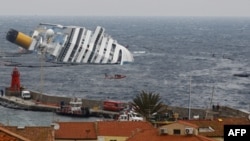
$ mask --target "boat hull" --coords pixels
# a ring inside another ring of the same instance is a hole
[[[90,111],[88,107],[82,107],[81,110],[79,110],[73,111],[69,109],[71,108],[65,107],[60,107],[62,108],[58,108],[56,111],[56,114],[61,115],[75,117],[89,117],[90,115]]]
[[[25,34],[14,29],[10,29],[7,34],[6,37],[7,40],[21,47],[26,50],[36,52],[37,54],[44,55],[46,61],[54,62],[58,63],[87,64],[122,64],[130,62],[134,62],[133,54],[124,46],[120,44],[109,35],[103,32],[106,30],[98,25],[94,31],[89,30],[84,27],[72,26],[64,26],[56,24],[40,23],[37,28],[35,28],[33,33],[31,37]]]

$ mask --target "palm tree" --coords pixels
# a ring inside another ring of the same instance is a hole
[[[154,113],[161,113],[166,112],[167,108],[161,101],[160,95],[155,93],[150,92],[146,92],[142,90],[139,94],[137,94],[135,98],[133,100],[131,104],[135,111],[135,112],[139,113],[147,119],[145,120],[150,120],[151,115]]]

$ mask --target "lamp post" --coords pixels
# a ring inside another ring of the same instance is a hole
[[[190,75],[190,85],[189,98],[189,108],[188,112],[189,116],[188,114],[189,119],[188,117],[189,121],[191,118],[191,81],[192,79]]]

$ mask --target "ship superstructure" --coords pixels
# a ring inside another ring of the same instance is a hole
[[[35,51],[40,54],[44,54],[47,60],[50,61],[60,63],[83,63],[106,64],[120,64],[133,62],[134,60],[132,53],[125,47],[121,45],[115,40],[110,36],[104,33],[105,31],[104,27],[97,26],[94,32],[83,27],[75,26],[65,26],[57,24],[44,23],[40,23],[34,31],[31,37],[24,34],[13,29],[10,29],[6,37],[9,41],[18,45],[27,50],[31,51]]]

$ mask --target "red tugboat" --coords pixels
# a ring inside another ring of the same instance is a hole
[[[82,100],[79,98],[73,98],[69,103],[69,105],[65,105],[64,102],[61,102],[60,106],[61,107],[56,110],[56,112],[57,114],[62,115],[70,116],[79,117],[89,117],[90,115],[90,109],[87,107],[83,107],[82,104]]]

